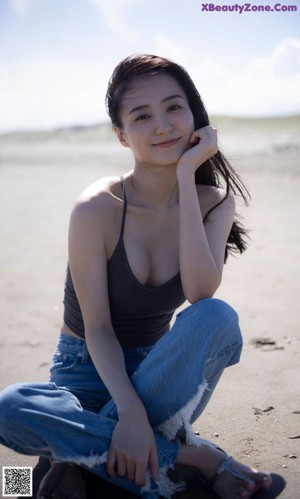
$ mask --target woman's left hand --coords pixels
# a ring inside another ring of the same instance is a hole
[[[191,147],[186,151],[182,155],[179,160],[177,164],[177,170],[189,168],[194,172],[196,171],[198,167],[215,154],[216,154],[218,150],[217,141],[217,129],[210,125],[199,129],[192,133],[190,140]]]

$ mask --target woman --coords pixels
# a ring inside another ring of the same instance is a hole
[[[51,492],[61,479],[60,497],[85,497],[82,469],[87,469],[120,486],[144,497],[170,497],[181,487],[169,479],[167,472],[175,464],[191,470],[223,499],[258,497],[276,497],[284,487],[284,481],[278,476],[256,472],[229,457],[212,443],[194,436],[190,425],[202,412],[225,367],[238,363],[242,342],[236,313],[224,302],[212,298],[221,281],[223,264],[230,250],[245,250],[245,232],[234,218],[235,211],[234,194],[241,194],[246,201],[247,192],[239,178],[218,150],[216,129],[211,126],[199,94],[185,70],[167,59],[149,55],[138,55],[127,58],[116,67],[108,86],[107,105],[114,129],[121,144],[131,149],[134,157],[134,170],[123,177],[104,178],[94,184],[81,195],[71,215],[69,238],[69,263],[66,282],[64,322],[52,366],[50,383],[14,385],[2,393],[1,443],[23,453],[43,456],[52,459],[52,466],[39,487],[38,498],[55,496]],[[174,312],[186,299],[191,303],[177,318],[170,331],[170,321]]]

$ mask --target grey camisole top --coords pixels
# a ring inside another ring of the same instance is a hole
[[[180,273],[162,285],[154,287],[143,285],[137,280],[130,267],[127,257],[123,239],[126,219],[127,202],[123,179],[121,179],[122,183],[124,203],[120,236],[116,247],[107,265],[109,300],[112,324],[116,335],[121,345],[132,347],[154,345],[161,336],[169,330],[171,320],[175,310],[185,301],[181,282]],[[64,322],[77,335],[84,338],[84,322],[74,287],[69,265],[68,265],[65,285],[64,300]]]

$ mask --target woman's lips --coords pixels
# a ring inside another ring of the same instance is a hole
[[[158,143],[153,144],[153,146],[158,147],[169,147],[177,143],[180,139],[181,138],[176,138],[171,140],[165,141]]]

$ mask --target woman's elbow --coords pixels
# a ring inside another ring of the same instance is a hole
[[[187,300],[192,304],[203,299],[212,298],[219,287],[221,283],[221,276],[217,276],[213,279],[212,279],[207,283],[202,282],[197,285],[184,287],[184,293]]]

